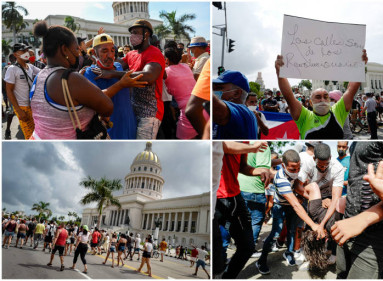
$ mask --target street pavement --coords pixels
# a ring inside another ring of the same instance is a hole
[[[264,275],[260,274],[255,264],[258,258],[250,258],[246,264],[244,268],[240,273],[237,278],[240,279],[308,279],[336,279],[335,269],[335,265],[329,266],[328,270],[324,272],[316,272],[305,270],[300,270],[297,265],[293,266],[289,266],[283,257],[283,253],[286,251],[286,247],[284,246],[277,252],[273,252],[269,253],[268,258],[268,265],[270,270],[270,274]],[[267,224],[263,224],[258,243],[256,247],[258,251],[261,251],[263,244],[262,240],[267,237],[271,230],[271,225]],[[228,257],[231,257],[235,252],[235,247],[232,249],[228,248]]]
[[[151,279],[144,273],[147,269],[145,264],[140,274],[135,271],[140,265],[140,261],[137,261],[136,254],[133,261],[124,260],[125,266],[117,267],[115,262],[114,268],[110,268],[112,260],[110,256],[105,266],[102,263],[107,255],[92,255],[88,252],[86,259],[88,267],[88,274],[82,273],[83,269],[83,265],[79,256],[76,266],[76,270],[69,269],[72,265],[73,259],[73,255],[64,257],[65,270],[60,272],[60,260],[57,251],[53,262],[53,266],[46,266],[50,258],[50,254],[47,250],[43,252],[41,246],[35,251],[29,245],[21,249],[13,247],[13,243],[9,249],[2,248],[2,279]],[[160,262],[160,258],[156,259],[152,258],[151,261],[153,278],[158,279],[208,279],[206,274],[200,267],[198,271],[198,277],[192,275],[196,267],[190,268],[190,261],[184,261],[164,256],[164,262]],[[206,271],[210,272],[210,266],[208,266]]]

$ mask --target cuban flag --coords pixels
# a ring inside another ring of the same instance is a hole
[[[266,125],[269,127],[269,132],[268,136],[261,135],[261,139],[300,139],[299,131],[296,124],[289,113],[279,113],[275,112],[261,111],[264,115],[267,121]]]

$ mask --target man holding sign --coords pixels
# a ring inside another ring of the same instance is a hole
[[[278,56],[275,64],[279,87],[288,104],[290,111],[292,117],[296,123],[299,131],[301,139],[343,139],[343,126],[351,108],[354,97],[360,86],[360,82],[350,82],[346,91],[342,98],[335,104],[331,107],[329,94],[325,89],[321,88],[314,90],[311,94],[310,99],[310,103],[314,111],[310,111],[301,104],[294,96],[289,81],[285,78],[280,77],[280,69],[284,64],[283,57],[279,55]],[[366,64],[368,59],[364,49],[362,59]]]
[[[282,40],[282,55],[277,57],[275,64],[280,89],[288,104],[291,115],[297,125],[301,139],[343,139],[343,126],[351,108],[353,99],[360,86],[360,82],[365,82],[365,72],[364,63],[367,63],[367,55],[364,49],[366,25],[361,25],[326,22],[284,15],[284,20]],[[347,91],[337,103],[331,107],[329,93],[324,89],[320,88],[313,91],[310,97],[310,103],[313,108],[313,112],[305,108],[294,96],[287,78],[291,78],[348,81],[356,81],[349,83]],[[364,52],[361,61],[360,52]]]

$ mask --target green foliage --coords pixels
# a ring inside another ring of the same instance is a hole
[[[343,86],[346,90],[347,88],[349,83],[350,82],[346,81],[344,83],[343,81]]]
[[[268,142],[269,147],[272,152],[278,152],[276,153],[281,154],[287,149],[284,149],[285,147],[287,148],[287,146],[294,146],[294,142],[288,141],[274,141],[272,142]]]
[[[312,82],[311,84],[310,80],[301,80],[300,84],[299,82],[299,87],[302,88],[304,87],[310,91],[312,90]]]
[[[328,86],[330,81],[326,80],[325,79],[324,83],[327,87]]]
[[[260,84],[259,84],[255,82],[249,82],[250,90],[252,92],[256,94],[257,94],[257,95],[259,99],[261,93],[260,92],[260,86],[261,88]]]
[[[92,203],[97,203],[97,208],[99,215],[97,225],[98,228],[100,225],[101,218],[102,212],[104,207],[107,207],[112,205],[121,208],[121,205],[118,199],[113,196],[113,191],[117,191],[123,188],[119,179],[109,180],[103,177],[99,180],[95,180],[89,176],[80,182],[80,185],[91,191],[83,197],[79,202],[84,205]]]
[[[39,203],[35,203],[31,209],[32,210],[36,211],[38,213],[38,217],[39,219],[41,218],[48,219],[51,215],[52,217],[52,211],[48,208],[50,204],[51,203],[40,201]]]
[[[196,14],[185,14],[177,18],[176,17],[176,11],[168,12],[164,11],[160,11],[159,17],[164,20],[164,23],[158,26],[154,29],[155,33],[160,37],[158,38],[163,38],[170,34],[174,34],[174,40],[180,39],[183,34],[189,41],[190,37],[189,33],[195,33],[195,29],[191,26],[186,24],[187,21],[193,20],[196,18]]]
[[[75,33],[80,29],[80,24],[76,23],[74,18],[70,16],[66,16],[64,20],[64,26],[70,29]]]
[[[2,23],[9,29],[13,32],[13,42],[16,43],[16,37],[17,29],[19,29],[23,27],[23,17],[21,13],[22,13],[26,16],[29,14],[27,9],[25,7],[16,5],[16,2],[6,2],[2,4]]]

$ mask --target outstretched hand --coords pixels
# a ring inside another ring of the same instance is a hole
[[[148,83],[147,81],[137,81],[143,77],[143,74],[140,74],[133,78],[130,77],[130,75],[135,71],[131,70],[130,70],[121,78],[119,82],[120,82],[122,87],[127,88],[131,87],[140,88],[146,87]]]
[[[372,190],[378,195],[381,200],[383,200],[383,161],[380,161],[377,168],[376,173],[375,175],[374,170],[374,165],[369,163],[368,168],[368,174],[363,177],[364,180],[369,182]]]
[[[337,221],[335,223],[331,228],[331,234],[333,238],[339,245],[339,246],[343,246],[344,243],[351,238],[356,236],[362,233],[366,227],[366,226],[365,222],[356,216],[353,217]]]
[[[284,64],[283,60],[283,56],[279,55],[278,55],[276,60],[275,63],[276,72],[278,77],[279,77],[280,70],[280,66],[281,68]]]
[[[268,147],[267,142],[262,142],[258,141],[251,144],[250,144],[253,148],[253,150],[254,148],[253,153],[261,152],[264,152],[267,148]]]
[[[104,70],[98,67],[95,67],[91,69],[93,73],[97,75],[94,79],[96,80],[101,79],[109,79],[113,78],[112,72],[108,70]]]
[[[363,52],[362,59],[365,63],[366,65],[368,61],[367,52],[366,54],[366,49],[363,49]]]

